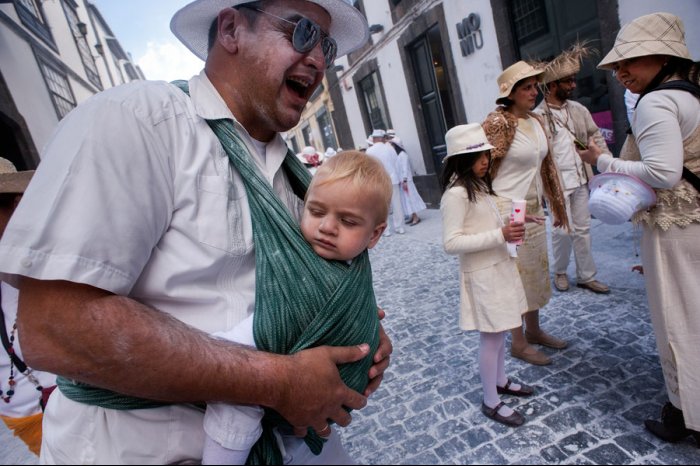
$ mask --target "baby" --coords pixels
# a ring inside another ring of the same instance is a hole
[[[317,255],[328,260],[350,262],[366,250],[375,246],[384,232],[392,193],[391,180],[379,161],[358,151],[345,151],[330,159],[318,168],[307,191],[300,226],[302,234]],[[204,422],[204,428],[207,435],[203,456],[203,464],[245,464],[251,449],[262,433],[261,420],[265,411],[259,406],[212,403],[207,406]],[[253,314],[230,331],[215,334],[216,337],[255,347],[253,335]],[[317,434],[324,437],[330,436],[332,430],[328,427]]]

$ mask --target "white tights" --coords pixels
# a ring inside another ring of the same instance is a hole
[[[505,351],[505,340],[506,332],[488,333],[480,331],[479,368],[480,376],[482,383],[484,394],[483,398],[484,402],[488,407],[492,408],[499,404],[501,400],[497,392],[497,386],[504,387],[508,381],[505,371],[504,365]],[[505,405],[499,410],[499,414],[506,416],[512,415],[512,410]],[[516,384],[512,384],[511,388],[515,390],[521,388]]]

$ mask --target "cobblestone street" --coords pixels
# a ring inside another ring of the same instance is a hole
[[[643,277],[630,269],[641,261],[636,255],[639,234],[630,223],[611,227],[593,219],[593,245],[599,280],[611,285],[611,295],[599,295],[575,286],[573,259],[568,272],[573,287],[565,293],[554,291],[553,298],[541,314],[543,329],[569,341],[567,350],[543,350],[554,359],[551,366],[533,366],[506,355],[506,374],[536,387],[536,395],[529,399],[503,398],[527,417],[526,425],[516,429],[505,427],[485,417],[480,410],[482,396],[477,364],[478,332],[461,332],[458,327],[458,260],[442,251],[440,211],[432,210],[422,213],[424,221],[407,231],[407,235],[382,238],[372,255],[377,298],[388,314],[384,324],[395,346],[392,364],[381,389],[371,398],[368,407],[354,415],[354,422],[343,432],[347,446],[360,464],[698,464],[700,452],[691,439],[672,445],[660,441],[644,430],[643,419],[658,416],[666,395],[648,314]]]
[[[573,260],[568,274],[573,287],[566,293],[554,292],[551,302],[541,313],[543,329],[569,341],[569,347],[563,351],[543,350],[554,359],[551,366],[537,367],[506,356],[507,375],[536,387],[536,395],[530,399],[504,398],[511,407],[516,407],[528,418],[525,425],[514,430],[487,419],[480,411],[481,391],[477,365],[478,332],[460,332],[457,323],[459,297],[457,257],[447,256],[442,249],[440,211],[430,210],[422,213],[423,222],[407,229],[407,234],[383,238],[371,253],[377,298],[388,314],[384,324],[394,343],[393,361],[382,386],[362,412],[354,412],[354,423],[343,431],[343,438],[353,457],[361,464],[699,464],[700,451],[690,438],[674,445],[663,443],[644,430],[643,419],[658,416],[666,396],[648,315],[643,278],[630,269],[641,261],[635,256],[638,234],[629,223],[612,227],[593,220],[594,255],[599,271],[598,278],[612,287],[611,295],[600,295],[575,287]],[[36,464],[37,460],[1,426],[2,464]]]

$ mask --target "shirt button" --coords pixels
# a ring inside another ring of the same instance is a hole
[[[26,268],[30,268],[33,264],[32,260],[29,258],[25,258],[21,260],[21,266],[25,267]]]

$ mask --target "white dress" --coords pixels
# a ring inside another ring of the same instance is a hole
[[[408,216],[425,210],[427,207],[417,190],[413,180],[413,172],[408,155],[405,151],[401,151],[398,155],[398,165],[399,177],[401,182],[406,181],[406,185],[401,184],[401,202],[404,213]]]
[[[443,240],[445,251],[449,254],[460,255],[460,314],[459,325],[462,330],[477,330],[491,333],[509,330],[521,326],[521,315],[528,310],[527,301],[515,260],[508,252],[506,242],[502,232],[503,221],[491,196],[479,195],[476,202],[470,202],[465,189],[461,187],[452,187],[445,192],[442,198],[441,207],[443,222]]]

